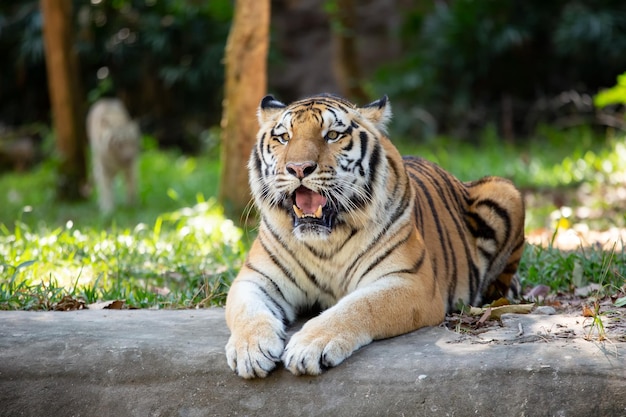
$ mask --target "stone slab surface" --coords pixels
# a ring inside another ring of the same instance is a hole
[[[626,342],[590,342],[585,340],[582,318],[564,316],[508,315],[503,317],[504,326],[475,336],[463,335],[441,327],[422,329],[407,335],[376,342],[358,351],[344,363],[318,377],[297,377],[280,367],[265,379],[246,381],[235,376],[227,366],[224,351],[228,333],[222,308],[184,311],[116,310],[60,312],[0,312],[0,416],[361,416],[626,416]]]

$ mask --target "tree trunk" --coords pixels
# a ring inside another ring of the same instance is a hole
[[[370,100],[362,85],[362,77],[359,65],[356,41],[356,9],[354,0],[335,0],[335,6],[331,11],[331,26],[334,51],[334,68],[336,79],[343,95],[350,100],[361,104],[365,104]]]
[[[78,80],[78,63],[77,56],[73,48],[72,35],[73,31],[72,22],[71,0],[41,0],[41,5],[44,21],[43,30],[49,90],[54,127],[56,132],[56,145],[60,159],[57,184],[57,196],[63,200],[76,200],[84,197],[84,192],[86,181],[86,171],[85,150],[86,136],[84,124],[84,108]]]
[[[269,43],[270,0],[237,0],[235,4],[235,14],[227,42],[225,53],[225,93],[221,125],[222,129],[222,168],[219,198],[224,207],[227,216],[242,223],[247,221],[245,210],[251,200],[248,182],[247,162],[258,130],[256,111],[261,99],[266,92],[267,76],[266,72]]]

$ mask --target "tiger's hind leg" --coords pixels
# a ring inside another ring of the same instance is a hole
[[[506,266],[502,273],[496,277],[496,279],[491,282],[484,292],[482,298],[482,303],[489,303],[502,298],[517,299],[521,297],[522,287],[516,272],[518,267],[519,261],[523,252],[524,247],[523,242],[520,248],[512,253]]]
[[[470,198],[470,204],[468,212],[469,223],[471,226],[480,260],[480,268],[482,278],[479,284],[474,302],[478,301],[484,303],[508,296],[510,291],[514,294],[520,292],[519,283],[516,273],[524,248],[524,231],[525,211],[523,197],[510,181],[497,177],[487,177],[478,181],[467,184]]]

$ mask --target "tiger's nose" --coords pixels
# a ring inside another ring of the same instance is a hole
[[[298,163],[291,162],[286,165],[286,169],[288,173],[298,178],[298,179],[302,179],[314,172],[317,167],[316,163],[309,161],[306,162]]]

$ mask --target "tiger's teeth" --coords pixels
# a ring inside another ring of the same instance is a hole
[[[318,219],[322,218],[323,214],[323,208],[320,204],[314,213],[306,213],[296,205],[294,204],[292,207],[294,211],[294,212],[298,218],[311,217],[318,218]]]
[[[293,207],[293,209],[295,213],[298,218],[303,218],[304,216],[304,212],[294,204]]]
[[[317,219],[322,218],[322,207],[320,204],[314,214],[314,217],[319,218]]]

